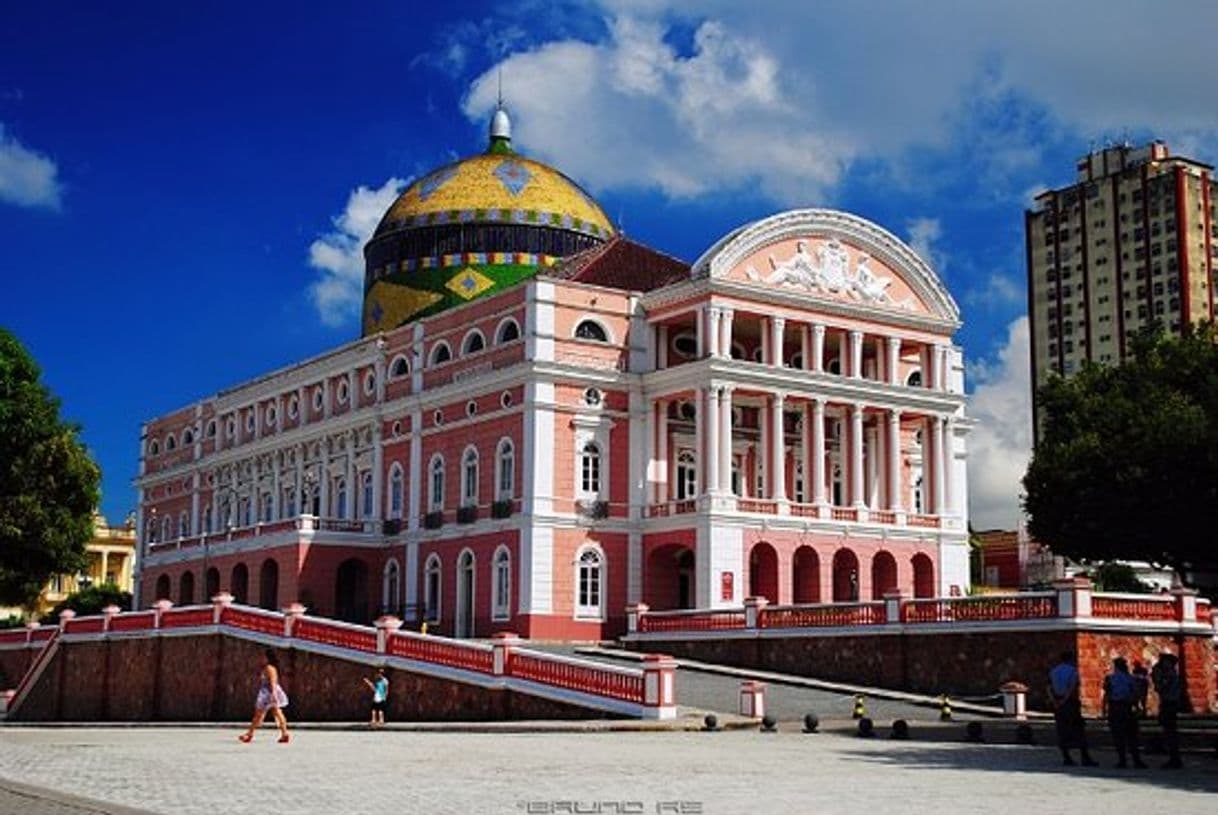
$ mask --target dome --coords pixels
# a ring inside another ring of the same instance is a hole
[[[511,149],[508,113],[499,107],[491,121],[488,151],[441,167],[412,183],[388,208],[366,248],[363,335],[383,331],[511,286],[564,258],[604,242],[615,233],[602,208],[572,180],[546,164],[518,155]]]

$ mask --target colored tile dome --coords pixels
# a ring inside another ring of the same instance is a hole
[[[386,330],[514,284],[561,259],[594,246],[612,237],[615,231],[600,206],[572,180],[548,165],[516,154],[510,145],[510,121],[501,106],[492,118],[488,151],[441,167],[411,184],[390,206],[365,249],[366,266],[363,323],[363,335]]]

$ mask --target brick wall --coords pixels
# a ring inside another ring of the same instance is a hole
[[[921,693],[984,696],[996,694],[1000,685],[1013,679],[1029,685],[1029,707],[1048,710],[1047,673],[1061,651],[1072,650],[1078,653],[1084,711],[1093,715],[1099,713],[1103,676],[1111,670],[1111,659],[1118,655],[1141,660],[1150,667],[1164,649],[1182,655],[1187,695],[1193,711],[1218,712],[1213,645],[1210,637],[1064,630],[1012,630],[991,632],[734,638],[629,642],[633,649],[722,664]],[[1150,695],[1152,713],[1157,704],[1153,691]]]
[[[22,721],[241,721],[252,715],[264,646],[217,633],[172,637],[155,637],[64,643],[14,718]],[[488,721],[493,720],[607,718],[609,714],[501,689],[488,689],[390,668],[386,673],[392,686],[387,718],[392,721]],[[370,694],[360,679],[373,676],[373,668],[333,657],[292,649],[279,649],[282,683],[290,698],[289,721],[361,721],[368,717]]]

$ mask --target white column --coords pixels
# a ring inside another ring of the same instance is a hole
[[[720,355],[719,347],[720,331],[720,308],[713,306],[707,306],[705,312],[707,323],[707,329],[704,335],[707,342],[707,357],[716,358]]]
[[[785,490],[785,451],[783,427],[783,414],[785,398],[783,392],[776,392],[771,401],[771,413],[769,425],[771,446],[770,453],[771,462],[767,474],[770,481],[770,491],[772,499],[778,501],[788,500]]]
[[[799,410],[801,418],[800,425],[799,455],[803,462],[803,493],[802,502],[807,503],[811,502],[812,486],[812,452],[811,448],[812,428],[812,417],[809,403],[804,403]],[[804,359],[806,365],[807,359],[806,355]],[[806,330],[803,336],[807,336]]]
[[[888,380],[891,385],[901,385],[900,366],[900,355],[901,339],[898,337],[890,337],[887,339],[888,351],[887,355],[888,369]]]
[[[783,367],[783,352],[785,321],[783,317],[776,316],[771,318],[770,323],[771,329],[770,352],[770,364],[776,367]]]
[[[703,389],[699,388],[694,391],[695,417],[695,446],[696,468],[698,482],[696,494],[701,495],[706,489],[705,479],[706,469],[706,438],[707,428],[706,424],[707,414],[705,393]]]
[[[863,507],[863,410],[861,404],[851,404],[850,413],[851,420],[849,438],[850,451],[848,473],[850,489],[850,500],[855,507]]]
[[[409,465],[407,477],[407,482],[409,491],[407,528],[411,531],[417,531],[419,525],[421,509],[422,461],[422,438],[421,433],[422,411],[416,411],[411,414],[411,433],[409,443]],[[526,501],[532,498],[521,490],[521,498]]]
[[[278,520],[282,517],[281,513],[282,505],[281,501],[282,491],[280,477],[280,471],[282,463],[281,454],[277,452],[272,455],[273,468],[272,483],[272,507],[271,520]]]
[[[656,502],[663,503],[668,502],[670,495],[669,481],[670,480],[668,442],[668,400],[657,400],[656,406],[657,414],[656,422],[657,430],[657,469]]]
[[[865,473],[864,503],[871,508],[879,507],[878,485],[879,479],[878,457],[877,453],[878,447],[878,433],[876,427],[867,427],[864,432],[864,451]]]
[[[819,373],[824,372],[824,351],[826,328],[823,324],[816,324],[812,326],[812,371]]]
[[[696,358],[700,360],[704,356],[707,343],[706,338],[706,312],[705,308],[699,308],[695,311],[696,335]]]
[[[322,382],[323,394],[323,418],[329,418],[332,412],[332,391],[330,378],[326,377]],[[323,513],[329,510],[323,509]]]
[[[668,325],[661,325],[657,327],[657,365],[658,369],[664,369],[668,367]]]
[[[345,518],[352,519],[358,517],[355,511],[356,505],[355,496],[363,490],[357,490],[356,483],[357,474],[355,464],[356,433],[352,430],[347,436],[346,476]],[[350,399],[354,400],[354,393],[350,392]]]
[[[656,408],[655,403],[645,400],[646,407],[643,417],[643,498],[644,506],[640,516],[646,518],[647,514],[646,506],[657,503],[656,489],[658,481],[658,468],[656,464]]]
[[[324,517],[330,517],[331,512],[330,501],[330,445],[329,438],[322,439],[320,454],[321,458],[319,466],[319,483],[320,487],[319,504],[319,516]]]
[[[825,434],[824,430],[825,416],[825,402],[817,397],[812,404],[811,422],[812,428],[811,474],[812,484],[812,500],[814,504],[821,505],[825,504],[825,484],[826,480],[825,465]]]
[[[888,415],[887,473],[888,485],[888,509],[895,511],[901,511],[901,435],[900,430],[901,410],[891,410]]]
[[[725,359],[731,359],[732,355],[733,325],[734,311],[729,308],[722,308],[720,314],[720,330],[719,349],[721,357]]]
[[[302,443],[295,448],[296,465],[294,487],[295,492],[293,502],[297,516],[306,514],[304,492],[304,475],[303,471],[305,446]],[[303,418],[303,411],[301,415]]]
[[[193,476],[192,498],[191,511],[191,532],[194,536],[200,534],[201,529],[200,524],[200,475],[197,471]]]
[[[382,507],[383,503],[383,460],[382,427],[381,422],[377,421],[373,429],[372,442],[373,446],[372,465],[372,483],[373,489],[371,515],[374,521],[379,522],[383,517]],[[493,487],[491,496],[494,497]]]
[[[954,474],[954,421],[950,416],[942,420],[943,433],[942,444],[943,448],[940,460],[942,471],[941,479],[944,485],[943,494],[943,513],[949,515],[960,515],[955,493]]]
[[[936,380],[936,389],[940,391],[948,391],[948,347],[941,345],[935,345],[935,352]]]
[[[731,494],[732,453],[733,449],[732,440],[732,389],[729,385],[721,388],[719,406],[720,430],[718,439],[720,455],[719,472],[719,489],[724,494]]]
[[[934,482],[933,497],[934,515],[941,515],[945,513],[944,473],[946,457],[944,453],[944,418],[935,416],[932,420],[933,438],[933,450],[931,454],[934,458],[933,475]]]
[[[850,330],[849,335],[849,376],[856,379],[861,377],[862,373],[862,344],[863,336],[861,331],[855,330]]]
[[[706,450],[705,485],[703,491],[707,493],[718,493],[720,484],[719,473],[720,460],[719,453],[720,434],[719,407],[720,398],[718,385],[711,385],[706,391],[705,401],[707,416],[703,425],[707,432]]]
[[[813,370],[812,353],[811,326],[806,323],[800,323],[800,349],[801,357],[803,362],[802,367],[803,370]]]
[[[261,434],[263,423],[261,406],[260,402],[255,402],[252,407],[252,410],[254,422],[254,432],[253,436],[255,440],[261,438]]]

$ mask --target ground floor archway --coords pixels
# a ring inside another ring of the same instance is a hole
[[[695,583],[695,556],[692,548],[682,544],[671,543],[658,546],[651,550],[647,558],[645,580],[645,601],[652,609],[659,610],[688,609],[696,606]]]
[[[793,603],[821,603],[820,580],[820,568],[819,557],[812,546],[800,545],[794,552],[792,564]]]
[[[335,616],[340,620],[363,623],[368,622],[368,569],[365,562],[357,558],[349,558],[340,564],[337,571],[335,585]]]
[[[873,557],[871,573],[871,591],[873,600],[882,600],[885,593],[896,589],[898,585],[897,564],[892,554],[886,551],[880,551]]]
[[[772,603],[777,603],[779,599],[778,584],[778,563],[777,552],[771,544],[764,542],[760,542],[753,545],[749,554],[749,597],[764,597]]]
[[[859,565],[858,558],[852,550],[842,548],[835,552],[832,565],[833,573],[833,602],[857,602],[859,598]]]
[[[911,560],[913,572],[914,592],[915,598],[933,598],[936,594],[935,587],[934,566],[932,560],[925,553],[917,553]]]

